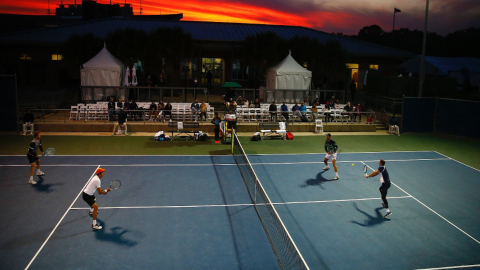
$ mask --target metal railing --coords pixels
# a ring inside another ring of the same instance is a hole
[[[205,100],[205,102],[209,102],[209,92],[206,88],[186,87],[148,87],[140,86],[142,87],[132,86],[127,87],[103,86],[80,86],[82,94],[82,100],[85,102],[93,102],[105,99],[110,96],[116,97],[116,99],[121,98],[122,100],[129,99],[133,99],[136,101],[157,101],[162,100],[172,102],[192,102],[195,98],[199,100]]]
[[[379,111],[382,111],[394,114],[400,114],[402,113],[403,105],[403,99],[401,98],[391,98],[383,96],[376,95],[365,93],[364,96],[365,107],[371,108],[371,109]]]

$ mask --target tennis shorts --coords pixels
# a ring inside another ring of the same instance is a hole
[[[91,207],[92,207],[92,205],[96,203],[96,199],[94,195],[89,195],[84,192],[83,191],[82,196],[84,201]]]
[[[29,164],[31,164],[37,161],[38,160],[40,159],[35,156],[31,155],[28,155],[27,153],[27,157],[29,161]]]
[[[326,154],[325,158],[329,160],[332,159],[332,160],[336,160],[337,154],[338,153],[334,153],[332,154]]]
[[[391,183],[389,182],[386,182],[382,183],[382,184],[379,189],[381,193],[387,194],[389,187],[390,189]]]

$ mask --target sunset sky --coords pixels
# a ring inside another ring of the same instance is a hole
[[[375,24],[379,25],[386,31],[392,31],[393,14],[394,6],[403,12],[396,14],[395,28],[423,29],[426,0],[292,0],[196,0],[161,0],[142,0],[143,15],[184,13],[184,20],[226,22],[273,24],[305,26],[327,32],[342,32],[346,34],[357,34],[362,27]],[[429,14],[429,30],[442,35],[470,27],[480,27],[480,0],[431,0]],[[0,0],[0,13],[26,14],[47,15],[48,0]],[[140,12],[140,0],[126,0],[133,5],[135,15]],[[50,0],[50,8],[52,15],[61,0]],[[76,0],[63,0],[63,4],[74,4]],[[98,0],[97,3],[110,3],[110,0]],[[111,2],[123,4],[125,1],[112,0]],[[77,4],[81,4],[81,0],[77,0]]]

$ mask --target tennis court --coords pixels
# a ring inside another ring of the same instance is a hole
[[[266,193],[248,185],[255,182],[240,148],[236,147],[234,156],[55,156],[42,158],[42,169],[46,174],[37,185],[27,185],[28,169],[25,156],[1,156],[0,161],[3,178],[0,199],[2,214],[0,249],[1,269],[281,269],[279,260],[285,269],[303,268],[318,269],[417,269],[441,267],[480,266],[480,219],[477,214],[480,206],[477,191],[480,187],[480,172],[436,152],[343,153],[338,156],[339,181],[332,181],[333,169],[322,173],[324,154],[272,155],[248,155],[249,160]],[[102,182],[104,187],[115,178],[122,180],[122,187],[105,196],[97,195],[99,214],[97,221],[105,228],[93,232],[87,206],[78,195],[99,166],[107,170]],[[363,163],[376,170],[380,158],[385,159],[393,184],[387,195],[393,215],[384,220],[379,191],[379,178],[363,178]],[[277,212],[282,222],[275,218]]]

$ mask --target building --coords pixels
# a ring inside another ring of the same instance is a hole
[[[358,89],[363,89],[363,78],[365,71],[370,70],[381,74],[390,75],[397,74],[398,65],[416,55],[395,49],[362,41],[347,37],[328,33],[304,27],[294,26],[209,22],[177,21],[166,21],[147,18],[106,18],[95,20],[85,21],[74,24],[27,31],[3,34],[0,38],[0,54],[1,68],[0,73],[18,73],[18,86],[40,86],[59,87],[66,76],[73,77],[79,77],[79,70],[70,71],[68,75],[62,59],[61,45],[72,35],[91,33],[101,38],[116,30],[129,28],[143,30],[148,33],[161,27],[179,27],[192,35],[196,51],[196,57],[179,64],[190,67],[186,79],[205,78],[204,74],[208,70],[214,70],[214,85],[220,85],[226,81],[235,81],[247,87],[253,87],[248,69],[245,65],[241,53],[241,46],[247,36],[265,32],[273,32],[285,39],[289,39],[295,36],[304,36],[316,39],[321,42],[336,41],[344,48],[348,55],[349,61],[346,65],[345,83],[342,87],[347,87],[352,78],[358,80]],[[174,78],[170,78],[174,85],[183,86],[185,74],[181,73]]]

